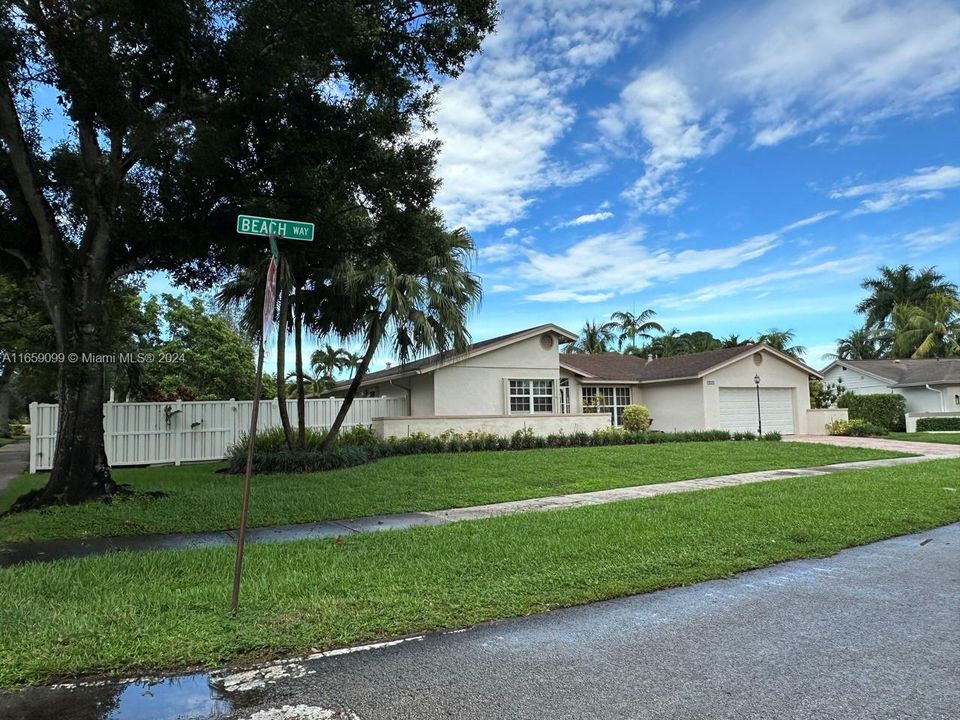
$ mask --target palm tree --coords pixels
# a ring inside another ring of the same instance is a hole
[[[824,355],[824,359],[859,360],[881,359],[886,354],[888,343],[882,335],[878,334],[867,327],[852,330],[847,336],[837,339],[837,352]]]
[[[339,274],[345,290],[364,308],[361,334],[366,347],[339,411],[323,442],[323,450],[329,449],[334,441],[365,376],[374,355],[385,341],[389,341],[392,353],[402,363],[417,355],[428,352],[465,351],[470,343],[466,325],[467,313],[481,300],[482,292],[479,277],[468,270],[468,258],[474,250],[473,240],[463,228],[442,235],[443,247],[425,262],[420,273],[402,272],[390,258],[375,266],[363,270],[346,264]]]
[[[328,343],[324,348],[319,348],[313,352],[310,358],[310,363],[317,379],[323,381],[328,387],[335,384],[335,375],[338,371],[356,366],[355,355],[342,348],[335,348]]]
[[[572,351],[576,353],[587,354],[595,354],[604,353],[609,351],[609,346],[614,340],[614,335],[612,329],[609,324],[600,324],[588,321],[584,325],[579,335],[578,339],[572,347]]]
[[[732,334],[720,340],[721,346],[723,348],[735,348],[750,344],[753,342],[750,338],[741,339],[739,335],[735,334]]]
[[[924,268],[916,273],[911,265],[904,264],[894,268],[884,266],[878,267],[879,276],[875,278],[866,278],[860,286],[871,293],[856,306],[857,312],[866,315],[866,326],[875,329],[882,327],[890,318],[896,305],[910,305],[923,308],[933,294],[944,294],[957,299],[957,286],[953,283],[947,282],[944,276],[933,267]]]
[[[650,341],[653,337],[651,331],[663,333],[665,329],[658,323],[650,319],[657,314],[651,309],[646,309],[637,314],[626,311],[615,311],[611,316],[611,321],[604,325],[612,331],[617,333],[618,349],[622,350],[625,340],[629,339],[631,346],[636,346],[637,337]]]
[[[897,351],[905,357],[911,349],[910,357],[917,358],[942,357],[960,352],[960,302],[955,298],[945,294],[937,293],[929,298],[925,307],[920,307],[909,305],[897,305],[894,312]]]
[[[765,344],[790,356],[798,359],[802,356],[806,354],[806,347],[801,345],[790,345],[796,335],[792,329],[782,330],[771,328],[767,332],[757,335],[757,343],[761,344]]]

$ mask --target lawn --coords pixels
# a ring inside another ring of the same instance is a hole
[[[898,440],[920,442],[927,442],[951,444],[960,444],[960,432],[956,433],[902,433],[896,432],[890,434],[890,438]]]
[[[872,450],[796,443],[729,441],[717,442],[426,455],[389,458],[364,466],[320,474],[257,476],[253,483],[250,524],[257,527],[400,512],[442,509],[768,469],[809,466],[896,456]],[[115,470],[116,479],[139,490],[161,490],[169,495],[162,499],[135,498],[107,504],[98,503],[0,517],[0,541],[12,541],[221,530],[237,527],[242,480],[237,476],[216,474],[214,465]],[[40,476],[24,476],[14,480],[9,491],[0,500],[0,511],[6,509],[16,496],[46,481]]]
[[[11,444],[22,438],[0,437],[0,448],[6,445]]]
[[[843,548],[960,521],[959,460],[947,460],[903,467],[853,471],[578,508],[345,538],[248,547],[240,614],[233,618],[228,611],[233,548],[110,555],[0,569],[0,686],[9,687],[75,674],[183,667],[344,645],[432,629],[463,627],[485,620],[515,616],[710,579],[795,558],[826,556]]]

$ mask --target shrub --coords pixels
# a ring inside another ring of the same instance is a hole
[[[624,408],[622,420],[624,430],[631,432],[645,432],[649,430],[652,422],[649,409],[643,405],[631,404]]]
[[[435,437],[418,432],[407,437],[382,439],[366,432],[345,432],[345,442],[340,441],[328,452],[319,451],[319,441],[308,442],[308,450],[292,452],[287,449],[280,429],[272,429],[258,435],[253,468],[258,473],[318,472],[354,466],[385,457],[424,454],[482,451],[511,451],[544,448],[591,447],[688,442],[702,442],[757,439],[753,433],[732,433],[722,430],[712,430],[669,433],[661,432],[633,432],[620,428],[609,427],[593,432],[559,433],[539,437],[529,428],[519,430],[509,437],[477,432],[459,433],[450,429]],[[243,473],[246,461],[246,442],[243,436],[228,456],[228,472]],[[780,440],[779,433],[767,433],[763,440]],[[315,430],[312,436],[322,439],[323,433]]]
[[[917,432],[930,431],[960,431],[960,416],[956,417],[931,417],[919,418],[917,422]]]
[[[905,431],[905,422],[906,402],[904,397],[895,393],[859,395],[847,392],[838,399],[837,406],[841,408],[847,408],[850,419],[859,419],[884,428],[891,431]]]
[[[9,427],[10,437],[17,437],[25,435],[25,427],[23,423],[15,419],[11,419],[9,422]]]
[[[763,434],[762,439],[766,441],[781,441],[782,439],[781,433],[777,431],[771,431]]]
[[[858,418],[847,420],[839,419],[827,424],[827,431],[829,435],[842,436],[865,437],[885,436],[890,432],[885,428]]]

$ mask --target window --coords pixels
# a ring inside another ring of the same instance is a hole
[[[509,380],[509,401],[510,413],[554,413],[554,392],[552,380]]]
[[[600,386],[592,387],[588,386],[582,388],[582,404],[585,412],[595,411],[602,413],[611,413],[614,425],[618,426],[622,425],[623,408],[631,403],[631,388],[626,386]]]

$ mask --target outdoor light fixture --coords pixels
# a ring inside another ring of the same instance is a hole
[[[762,433],[761,407],[760,400],[760,385],[761,379],[759,374],[755,374],[754,381],[757,391],[757,402],[758,424],[758,440]]]

